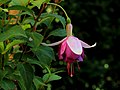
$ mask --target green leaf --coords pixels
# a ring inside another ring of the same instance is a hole
[[[32,6],[37,6],[39,10],[41,6],[46,0],[37,0],[35,1],[30,2],[34,5]]]
[[[7,64],[4,68],[7,72],[6,78],[7,77],[14,72],[14,65],[13,68],[11,63],[10,62],[8,66]]]
[[[47,84],[47,90],[51,90],[51,84]]]
[[[15,71],[13,74],[14,75],[13,79],[16,79],[18,82],[18,84],[21,90],[26,90],[26,89],[23,78],[22,77],[20,73],[20,71],[16,70]]]
[[[0,0],[0,5],[5,4],[10,2],[12,0]]]
[[[0,42],[0,52],[3,52],[4,50],[4,43],[2,42]]]
[[[2,80],[8,72],[9,71],[4,71],[0,70],[0,83]]]
[[[41,18],[40,22],[37,22],[37,26],[38,25],[42,23],[44,23],[47,27],[48,25],[48,28],[54,19],[54,17],[47,17],[42,19]]]
[[[40,46],[36,48],[32,48],[33,53],[36,55],[40,62],[43,66],[47,65],[51,65],[49,64],[53,61],[51,60],[55,60],[54,52],[52,48],[44,46]]]
[[[8,10],[21,10],[29,12],[30,15],[35,16],[34,12],[30,9],[24,6],[16,5],[9,7]]]
[[[8,12],[8,9],[1,9],[5,12]]]
[[[32,83],[34,75],[34,72],[32,66],[28,64],[19,64],[18,66],[18,70],[19,70],[22,77],[24,81],[24,83],[26,87],[27,90],[30,90]]]
[[[43,80],[44,82],[47,81],[48,82],[61,79],[61,77],[57,75],[56,76],[53,72],[52,74],[46,74],[43,76]]]
[[[17,14],[17,16],[26,15],[32,16],[33,20],[34,19],[32,14],[27,11],[23,12],[19,12],[21,13]],[[26,16],[25,20],[27,18]]]
[[[49,77],[49,81],[52,81],[61,79],[62,77],[59,76],[54,74],[51,74],[50,79]]]
[[[10,38],[21,36],[23,37],[27,37],[24,30],[21,28],[22,27],[17,25],[10,28],[10,29],[5,32],[1,33],[0,36],[0,42],[4,41]]]
[[[19,5],[26,6],[28,4],[29,0],[12,0],[10,3],[10,5]]]
[[[65,28],[66,22],[64,18],[65,17],[59,16],[61,15],[53,14],[43,13],[40,18],[53,17],[59,19],[63,26],[63,28]]]
[[[8,44],[7,45],[5,49],[2,53],[3,54],[4,54],[15,45],[22,44],[20,43],[25,43],[25,41],[23,40],[15,40],[10,43]]]
[[[50,33],[48,36],[57,36],[62,37],[66,36],[66,30],[64,29],[59,29],[61,28],[57,29],[51,32]]]
[[[22,23],[23,24],[28,24],[29,23],[33,26],[35,22],[33,17],[28,17],[27,19],[26,17]]]
[[[42,86],[46,86],[47,85],[43,82],[42,78],[41,78],[37,76],[35,76],[33,80],[33,82],[36,88],[36,90],[40,90],[38,89]]]
[[[2,80],[1,84],[1,88],[3,88],[5,90],[14,90],[15,89],[15,85],[14,82],[10,81],[12,80],[5,79],[3,80]]]
[[[44,75],[42,79],[43,79],[43,81],[48,83],[49,77],[50,79],[50,74],[48,73]]]
[[[28,44],[29,46],[37,48],[41,43],[43,39],[43,36],[40,34],[36,32],[31,32],[29,33],[28,34],[30,41],[29,39],[30,42]]]
[[[28,58],[27,59],[26,63],[27,61],[28,63],[37,65],[43,68],[41,64],[38,60],[31,58],[32,59]]]
[[[47,3],[51,0],[45,0],[46,4]]]
[[[31,28],[31,25],[29,24],[24,24],[26,25],[21,25],[24,31],[25,30]]]

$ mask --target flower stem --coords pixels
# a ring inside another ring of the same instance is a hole
[[[50,5],[59,6],[57,7],[61,8],[65,15],[67,19],[67,23],[71,23],[71,21],[63,7],[55,3],[48,3],[46,4]]]
[[[38,14],[37,18],[35,18],[35,22],[33,26],[33,30],[31,31],[36,31],[36,25],[38,21],[38,20],[46,6],[46,3],[44,3]]]

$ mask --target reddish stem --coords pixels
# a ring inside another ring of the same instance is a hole
[[[42,6],[42,7],[39,12],[37,18],[35,18],[35,22],[33,26],[33,30],[31,31],[36,31],[36,25],[38,21],[38,20],[41,15],[47,4],[45,2]]]

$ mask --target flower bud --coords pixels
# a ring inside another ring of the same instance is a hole
[[[73,27],[71,23],[70,23],[66,25],[66,28],[67,36],[72,36],[72,31]]]

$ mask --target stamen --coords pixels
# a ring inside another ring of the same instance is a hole
[[[67,66],[68,75],[70,75],[70,63],[68,61]]]
[[[74,72],[74,68],[73,64],[71,64],[71,68],[69,69],[71,69],[70,76],[73,77]]]
[[[78,70],[80,70],[80,67],[78,62],[77,61]]]

